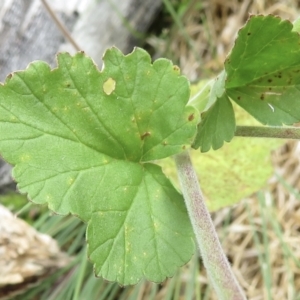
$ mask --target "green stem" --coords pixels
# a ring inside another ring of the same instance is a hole
[[[178,172],[179,179],[189,215],[204,264],[209,277],[220,300],[242,300],[246,298],[232,271],[229,263],[222,248],[209,213],[205,205],[202,193],[199,185],[198,180],[190,159],[188,151],[175,155],[175,160]]]
[[[236,126],[235,136],[246,137],[258,137],[273,138],[294,139],[300,139],[300,127],[279,127],[259,126]]]

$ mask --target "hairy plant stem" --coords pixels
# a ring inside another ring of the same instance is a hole
[[[235,136],[246,137],[258,137],[273,138],[294,139],[300,139],[300,127],[282,127],[262,126],[236,126]]]
[[[189,153],[186,151],[174,156],[178,172],[179,179],[186,205],[193,228],[203,261],[209,277],[220,300],[242,300],[246,298],[241,288],[232,271],[229,263],[222,248],[209,213],[205,205],[203,197],[195,171],[192,165]]]

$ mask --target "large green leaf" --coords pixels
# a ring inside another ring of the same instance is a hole
[[[95,266],[96,274],[110,280],[115,280],[124,285],[133,284],[144,278],[155,281],[162,281],[165,277],[173,275],[177,267],[187,262],[194,251],[193,235],[182,197],[169,182],[157,165],[145,162],[173,155],[181,151],[193,141],[198,117],[194,108],[186,106],[189,96],[189,87],[187,79],[181,76],[168,60],[160,59],[151,64],[149,55],[139,48],[126,57],[118,50],[114,48],[107,51],[103,59],[105,67],[101,73],[90,59],[80,52],[73,57],[68,54],[59,54],[58,59],[58,68],[51,70],[47,64],[42,62],[32,63],[27,70],[15,73],[8,77],[4,85],[0,86],[0,152],[7,161],[14,165],[13,175],[21,192],[28,193],[28,197],[36,203],[47,203],[51,209],[60,214],[73,213],[88,223],[87,238],[89,246],[88,253]]]
[[[239,105],[264,124],[274,125],[291,124],[300,121],[300,107],[299,103],[300,93],[300,38],[297,32],[292,31],[293,25],[288,21],[284,21],[277,17],[269,15],[270,16],[252,16],[245,26],[240,30],[233,49],[229,57],[225,63],[225,69],[227,74],[227,78],[225,86],[227,94]]]

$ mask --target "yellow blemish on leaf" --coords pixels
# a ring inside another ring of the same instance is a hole
[[[126,246],[126,252],[129,252],[131,249],[131,244],[128,242]]]
[[[110,78],[109,78],[104,82],[103,86],[103,90],[105,94],[110,95],[115,89],[116,85],[116,81],[114,79]]]
[[[73,179],[72,177],[68,179],[68,184],[71,185],[72,185],[74,181],[74,177]]]
[[[23,154],[20,158],[22,162],[29,161],[31,158],[32,157],[28,154]]]

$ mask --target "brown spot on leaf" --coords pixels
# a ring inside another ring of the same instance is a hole
[[[189,114],[188,120],[191,121],[195,118],[194,113],[190,115]]]
[[[174,65],[173,68],[173,70],[179,73],[180,72],[180,68],[176,65]]]
[[[260,99],[263,100],[264,100],[265,95],[263,94],[261,94]]]
[[[268,79],[268,82],[271,83],[272,81],[272,79]]]
[[[141,135],[141,140],[144,140],[147,136],[151,136],[151,133],[150,132],[146,132]]]

